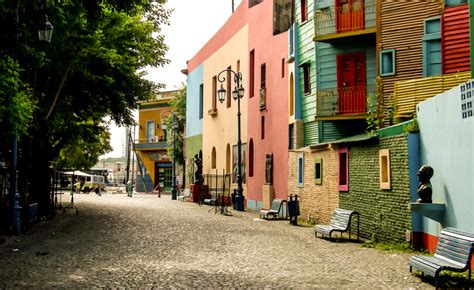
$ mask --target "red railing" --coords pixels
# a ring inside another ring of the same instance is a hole
[[[317,104],[317,116],[331,116],[347,114],[363,114],[367,112],[367,102],[370,95],[374,96],[375,92],[373,87],[361,86],[357,87],[335,88],[331,89],[321,89],[316,92]]]

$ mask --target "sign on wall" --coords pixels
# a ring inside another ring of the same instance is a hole
[[[464,119],[469,118],[473,116],[473,112],[474,92],[474,80],[471,80],[461,85],[460,89],[461,91],[461,109],[462,119]]]

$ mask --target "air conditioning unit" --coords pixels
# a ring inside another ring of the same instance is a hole
[[[154,136],[154,140],[156,140],[153,142],[158,143],[159,141],[159,136]]]

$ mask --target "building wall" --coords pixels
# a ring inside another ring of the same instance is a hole
[[[434,170],[434,175],[431,180],[433,191],[433,202],[446,204],[445,218],[441,225],[427,219],[423,219],[423,232],[433,236],[438,236],[441,227],[453,227],[470,232],[474,232],[474,220],[472,216],[472,206],[474,202],[474,182],[472,178],[474,174],[474,156],[473,152],[474,140],[474,116],[465,118],[462,117],[462,105],[460,85],[444,93],[424,101],[417,106],[417,116],[420,132],[421,163],[432,166]]]
[[[360,233],[362,238],[375,238],[381,241],[395,243],[405,241],[407,231],[411,229],[411,216],[408,206],[410,199],[410,186],[408,170],[408,153],[407,136],[403,134],[396,136],[381,138],[379,142],[375,141],[349,144],[349,191],[339,193],[340,207],[358,211],[360,215]],[[390,149],[391,190],[380,190],[379,165],[379,153],[380,149]]]
[[[220,175],[226,167],[226,154],[227,144],[233,151],[233,145],[237,145],[237,102],[232,99],[231,103],[231,107],[227,108],[226,100],[222,104],[217,100],[217,112],[214,116],[208,112],[212,107],[212,94],[213,77],[216,76],[223,70],[230,66],[232,70],[237,71],[237,63],[240,62],[240,70],[244,76],[242,82],[246,92],[240,102],[240,109],[242,114],[241,123],[241,141],[246,144],[247,136],[247,120],[248,84],[247,74],[248,68],[248,26],[246,25],[232,36],[203,63],[204,97],[203,136],[203,174],[212,174],[218,171]],[[215,146],[216,152],[216,169],[213,169],[211,164],[212,150]],[[217,90],[221,84],[217,81]],[[227,76],[224,72],[223,76]],[[231,18],[235,17],[235,13],[232,17]]]
[[[416,1],[402,1],[380,0],[380,21],[379,28],[380,30],[378,50],[395,49],[396,59],[396,74],[393,76],[388,76],[382,77],[383,83],[384,106],[386,110],[390,108],[393,97],[393,86],[395,81],[414,79],[423,77],[423,62],[422,39],[424,31],[424,20],[433,17],[442,15],[444,0]]]
[[[199,153],[202,149],[202,134],[198,135],[186,138],[186,174],[186,188],[190,188],[189,187],[194,181],[194,174],[196,170],[195,164],[194,162],[194,158],[196,154],[199,156]]]
[[[248,119],[248,125],[247,142],[247,152],[249,148],[249,139],[253,139],[254,149],[254,176],[249,176],[249,171],[247,166],[248,205],[254,204],[259,205],[258,201],[262,200],[263,187],[265,182],[266,154],[273,154],[273,190],[275,197],[287,199],[288,147],[288,123],[285,116],[289,116],[288,107],[288,72],[286,64],[288,57],[288,31],[273,35],[273,1],[263,1],[248,10],[248,45],[247,54],[254,50],[255,54],[254,71],[254,96],[248,99],[248,110],[244,113]],[[260,110],[261,64],[266,66],[266,75],[265,86],[266,96],[265,109]],[[264,137],[262,140],[262,118],[264,118]],[[246,165],[250,165],[249,159]]]
[[[338,177],[338,160],[337,147],[335,147],[319,151],[311,151],[308,146],[299,150],[289,151],[289,169],[288,194],[297,194],[299,199],[301,218],[314,221],[320,224],[329,224],[333,211],[339,206]],[[298,154],[304,153],[304,183],[302,187],[298,187]],[[315,184],[315,158],[322,158],[322,184]]]
[[[190,137],[202,134],[202,119],[199,118],[200,106],[201,108],[200,99],[200,85],[203,84],[203,68],[202,64],[195,68],[192,72],[188,73],[187,79],[186,116],[186,137]]]
[[[304,95],[304,76],[302,72],[302,68],[298,67],[299,84],[299,88],[301,103],[301,108],[302,118],[304,122],[304,131],[305,145],[309,145],[318,143],[318,122],[313,121],[316,111],[316,96],[315,92],[316,88],[316,72],[315,43],[313,39],[314,35],[314,0],[307,0],[307,20],[303,23],[301,23],[301,1],[295,1],[295,20],[298,27],[298,65],[309,63],[310,65],[310,81],[311,93]]]
[[[447,8],[446,9],[443,16],[443,26],[442,35],[443,39],[442,43],[443,47],[443,74],[452,73],[456,73],[460,71],[470,71],[470,65],[471,61],[470,58],[469,15],[469,9],[468,4]]]

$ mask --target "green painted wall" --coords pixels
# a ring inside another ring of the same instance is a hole
[[[300,74],[299,72],[301,98],[302,118],[304,122],[305,142],[305,146],[317,143],[318,137],[318,122],[314,122],[314,118],[316,113],[316,79],[315,44],[313,39],[314,35],[314,0],[307,0],[307,12],[308,16],[307,21],[301,23],[301,1],[295,1],[295,18],[298,28],[298,41],[299,49],[298,53],[299,65],[309,63],[311,71],[310,75],[311,89],[311,93],[304,95],[304,76],[300,67]]]
[[[349,192],[340,192],[340,208],[356,210],[360,213],[360,225],[361,237],[370,239],[375,238],[380,241],[394,243],[405,242],[406,231],[411,229],[411,216],[408,206],[410,199],[410,189],[408,167],[408,150],[407,135],[402,135],[382,138],[378,141],[355,143],[349,144]],[[391,190],[381,190],[379,180],[379,153],[381,149],[390,149]]]
[[[328,43],[318,42],[316,47],[317,55],[317,87],[321,89],[337,88],[337,69],[336,56],[339,54],[345,54],[365,51],[366,65],[366,83],[368,87],[372,87],[375,85],[376,71],[376,55],[375,44],[360,41],[360,42],[348,44],[344,44],[339,46],[334,46]]]
[[[193,159],[196,154],[199,154],[199,151],[202,150],[202,135],[200,134],[201,135],[197,135],[187,138],[186,139],[186,187],[189,188],[189,186],[192,182],[194,180],[190,180],[190,175],[192,176],[193,175],[193,171],[190,167],[191,161],[193,165],[194,163]]]

